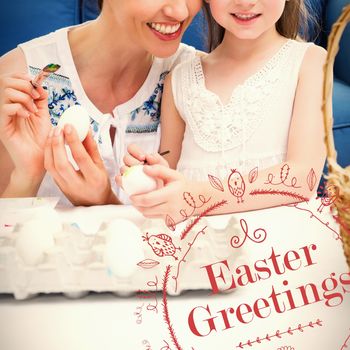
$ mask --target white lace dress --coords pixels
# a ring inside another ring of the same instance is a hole
[[[300,67],[307,48],[313,44],[288,39],[273,57],[258,71],[234,89],[228,103],[224,106],[218,96],[206,88],[200,56],[179,65],[173,70],[172,83],[175,104],[186,125],[181,155],[177,169],[189,178],[197,180],[208,180],[208,174],[223,178],[230,174],[230,170],[236,168],[245,173],[257,166],[262,169],[272,166],[284,160],[286,154],[289,129]]]

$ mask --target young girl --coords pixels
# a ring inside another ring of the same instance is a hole
[[[148,157],[148,164],[155,164],[144,168],[145,173],[164,180],[164,187],[150,193],[132,196],[132,203],[147,217],[164,217],[168,214],[180,221],[179,211],[184,205],[182,193],[188,191],[197,199],[199,195],[217,200],[227,199],[228,203],[214,213],[237,212],[272,207],[309,199],[313,196],[320,178],[325,159],[324,134],[321,110],[323,70],[326,54],[325,49],[297,39],[299,27],[307,21],[303,0],[208,0],[204,7],[209,11],[210,43],[211,53],[203,57],[196,57],[178,66],[166,79],[162,103],[161,126],[161,151],[170,150],[166,158],[171,168],[158,159]],[[131,146],[124,163],[132,165],[135,159],[142,160],[146,157],[136,146]]]

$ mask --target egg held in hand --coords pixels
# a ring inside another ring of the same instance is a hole
[[[129,196],[138,194],[145,193],[155,190],[157,187],[157,183],[155,179],[151,177],[144,173],[143,169],[143,165],[135,165],[126,170],[122,177],[122,185],[124,190]]]
[[[90,118],[88,113],[86,109],[79,105],[74,105],[65,110],[61,116],[58,122],[57,127],[63,130],[65,125],[69,124],[73,126],[77,132],[80,142],[84,141],[88,133],[90,125]]]

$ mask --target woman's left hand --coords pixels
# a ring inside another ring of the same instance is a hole
[[[105,168],[96,144],[90,131],[82,143],[79,139],[76,130],[70,125],[66,125],[63,131],[55,127],[47,140],[45,147],[45,159],[44,163],[46,169],[54,179],[61,190],[74,205],[82,205],[87,206],[91,205],[116,204],[120,203],[112,190],[107,170]],[[76,170],[68,159],[65,146],[65,142],[70,147],[72,155],[80,170]]]
[[[175,221],[180,221],[181,219],[180,211],[184,205],[183,193],[190,188],[189,184],[183,175],[177,171],[162,165],[157,164],[155,165],[148,165],[144,166],[144,172],[150,176],[163,181],[164,186],[154,191],[143,194],[130,196],[130,199],[133,205],[147,218],[161,218],[165,219],[167,215],[172,216]]]

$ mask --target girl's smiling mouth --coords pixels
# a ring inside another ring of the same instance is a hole
[[[230,15],[232,15],[236,22],[237,22],[240,24],[250,24],[254,22],[257,18],[261,16],[261,14],[251,13],[233,13]]]

